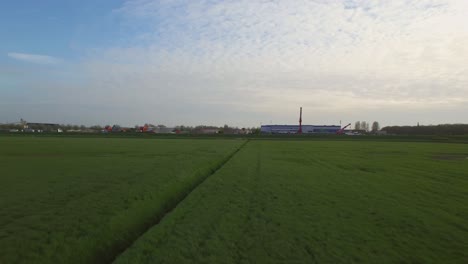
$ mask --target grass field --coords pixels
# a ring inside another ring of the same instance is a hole
[[[242,141],[204,140],[183,140],[91,139],[62,138],[0,137],[0,263],[100,263],[112,260],[114,255],[143,232],[198,183],[207,176],[241,145]]]
[[[467,149],[465,145],[389,143],[371,142],[284,142],[252,141],[220,170],[198,188],[158,225],[144,235],[118,259],[117,263],[184,263],[192,261],[199,263],[408,263],[466,263],[468,255],[468,170]],[[443,155],[455,157],[449,160],[443,159]]]
[[[467,263],[468,257],[468,144],[356,141],[332,141],[250,140],[246,145],[244,140],[188,139],[54,138],[0,137],[0,249],[0,263],[29,262],[47,262],[104,263],[116,258],[117,263],[365,263]],[[158,223],[159,218],[170,209],[168,214]]]

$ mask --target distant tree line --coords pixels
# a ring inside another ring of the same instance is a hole
[[[32,130],[46,132],[56,132],[60,130],[64,132],[91,132],[89,133],[98,132],[141,132],[141,126],[137,125],[133,127],[122,127],[119,125],[107,125],[103,126],[97,125],[90,126],[66,124],[56,124],[28,123],[23,121],[19,123],[0,124],[0,131],[9,131],[13,130],[20,131],[25,131]],[[256,134],[260,133],[260,128],[255,127],[249,128],[244,128],[232,127],[227,125],[221,126],[207,126],[205,125],[191,126],[180,125],[173,128],[163,130],[166,131],[196,134],[206,134],[208,130],[209,133],[224,134]],[[155,132],[167,127],[164,125],[145,124],[143,125],[153,129],[149,130]]]
[[[354,129],[357,130],[367,132],[372,132],[374,133],[380,130],[380,127],[379,122],[375,121],[372,123],[371,128],[369,123],[365,121],[357,121],[356,123],[355,121]]]
[[[6,130],[15,129],[19,130],[23,128],[24,127],[20,124],[0,124],[0,130]]]
[[[227,125],[221,126],[223,127],[213,126],[200,125],[196,126],[187,126],[182,125],[174,127],[176,128],[174,129],[184,133],[198,134],[202,134],[207,132],[205,131],[216,131],[216,133],[221,134],[237,134],[241,133],[259,134],[260,132],[260,128],[254,127],[250,128],[246,128],[232,127]]]
[[[18,130],[20,131],[26,128],[31,129],[45,131],[57,131],[57,129],[60,129],[64,131],[100,131],[104,128],[98,125],[88,126],[80,125],[64,124],[50,125],[38,123],[29,124],[25,123],[26,124],[15,123],[12,123],[8,124],[0,124],[0,130]]]
[[[442,124],[440,125],[416,126],[389,126],[381,129],[389,134],[404,135],[468,135],[468,124]]]

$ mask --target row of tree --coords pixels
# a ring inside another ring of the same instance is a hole
[[[56,131],[60,130],[65,132],[70,131],[95,132],[107,131],[118,132],[141,132],[141,127],[137,125],[134,127],[123,127],[116,125],[111,126],[109,125],[104,126],[96,125],[90,126],[80,125],[62,124],[52,125],[36,123],[32,124],[30,123],[22,122],[20,123],[0,124],[0,131],[16,130],[21,131],[34,130],[38,130],[46,132]],[[256,127],[248,128],[239,128],[226,125],[222,126],[208,126],[204,125],[192,126],[186,126],[182,125],[169,129],[164,125],[145,124],[144,126],[151,127],[150,131],[158,131],[162,130],[166,131],[187,133],[198,134],[207,133],[204,131],[216,131],[216,133],[227,134],[236,134],[259,133],[261,129]]]
[[[37,124],[30,124],[26,125],[26,124],[12,123],[14,124],[0,124],[0,130],[13,130],[11,129],[21,130],[25,129],[25,124],[28,129],[40,130],[45,131],[50,131],[52,130],[57,131],[57,129],[60,129],[64,131],[77,131],[82,130],[82,131],[86,130],[93,131],[100,131],[104,128],[103,127],[98,125],[89,126],[79,125],[63,124],[51,125],[36,123]]]
[[[468,135],[468,124],[441,124],[443,125],[413,126],[388,126],[380,129],[388,134],[403,135]],[[225,125],[220,127],[214,126],[206,126],[202,125],[196,126],[186,126],[183,125],[174,127],[174,131],[179,131],[185,133],[200,134],[207,130],[215,130],[219,133],[229,134],[248,133],[258,134],[260,131],[259,127],[245,128],[232,127]],[[64,131],[75,131],[98,132],[102,131],[105,127],[98,125],[91,126],[64,124],[52,127],[50,126],[37,124],[31,129],[36,129],[44,131],[48,131],[52,129],[60,129]],[[357,121],[354,125],[355,130],[374,133],[380,130],[379,122],[375,121],[371,124],[365,121]],[[20,131],[24,129],[24,124],[16,123],[11,124],[0,124],[0,131],[15,130]],[[125,132],[138,132],[140,127],[136,126],[133,128],[125,128]],[[163,125],[150,125],[156,127],[166,127]]]
[[[389,134],[402,135],[468,135],[468,124],[440,124],[442,125],[414,126],[389,126],[381,129]]]
[[[207,130],[216,131],[220,134],[240,134],[238,133],[245,134],[256,134],[260,133],[260,128],[256,127],[246,128],[232,127],[227,125],[221,126],[223,127],[211,126],[200,125],[198,126],[186,126],[182,125],[180,126],[176,126],[175,129],[180,131],[182,132],[196,134],[203,134],[205,130],[206,132]]]
[[[380,127],[379,122],[375,121],[373,122],[371,127],[368,127],[371,125],[365,121],[357,121],[354,126],[354,129],[357,130],[368,132],[374,132],[374,133],[380,130]]]

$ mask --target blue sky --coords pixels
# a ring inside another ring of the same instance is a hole
[[[16,1],[1,1],[0,6],[0,33],[3,39],[0,51],[4,54],[13,51],[35,54],[45,54],[64,59],[78,59],[87,48],[101,46],[112,43],[113,39],[118,38],[119,33],[118,27],[113,27],[113,23],[119,23],[109,15],[109,11],[120,6],[123,1],[113,0],[105,0],[95,1],[85,0],[81,1],[65,0],[49,0],[33,1],[20,0]],[[2,62],[6,57],[2,56]]]
[[[304,106],[304,122],[312,124],[333,124],[363,120],[371,122],[377,120],[384,125],[407,124],[427,124],[465,122],[468,109],[468,29],[467,24],[468,0],[322,0],[272,1],[248,0],[210,1],[167,0],[33,1],[20,0],[0,2],[0,122],[16,121],[22,118],[30,121],[87,124],[111,124],[132,125],[150,122],[154,123],[195,125],[200,124],[252,126],[269,123],[296,123],[298,106]]]

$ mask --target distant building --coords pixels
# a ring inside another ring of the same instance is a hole
[[[219,129],[217,128],[204,128],[200,129],[199,133],[202,134],[215,134],[219,133]]]
[[[166,134],[172,133],[175,129],[176,128],[171,128],[163,126],[159,126],[157,127],[153,130],[155,133]]]
[[[51,123],[33,123],[29,122],[25,124],[28,124],[26,125],[30,127],[35,126],[41,126],[52,127],[56,127],[60,126],[59,124]]]
[[[364,129],[350,129],[345,131],[345,134],[352,135],[362,135],[367,134],[367,131]]]
[[[60,124],[50,123],[37,123],[25,122],[23,119],[22,122],[24,128],[24,132],[40,132],[47,131],[49,132],[54,131],[55,133],[60,126]]]
[[[299,129],[299,125],[261,125],[261,133],[274,134],[296,134]],[[313,134],[320,133],[333,134],[338,132],[341,128],[340,126],[332,125],[328,126],[326,125],[302,125],[302,134]]]

